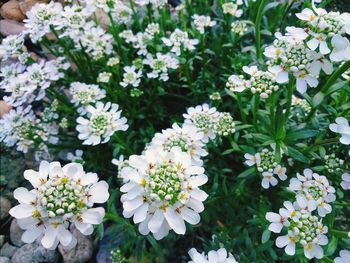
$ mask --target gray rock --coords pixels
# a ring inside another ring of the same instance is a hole
[[[20,247],[25,244],[21,239],[22,235],[24,231],[18,226],[17,221],[16,219],[13,219],[11,223],[10,230],[10,239],[12,243],[13,244],[18,247]]]
[[[15,35],[21,33],[25,28],[24,24],[16,21],[15,20],[5,19],[1,19],[0,22],[0,33],[4,36]]]
[[[18,248],[9,244],[7,241],[2,247],[0,251],[0,256],[11,258],[14,254]]]
[[[58,254],[56,250],[48,250],[43,247],[39,242],[35,242],[33,243],[24,245],[18,249],[17,250],[11,259],[11,263],[35,263],[52,262],[56,262],[58,255]]]
[[[0,235],[0,249],[2,247],[5,241],[5,236],[4,235]]]
[[[5,219],[9,216],[9,213],[8,213],[12,206],[10,201],[7,199],[3,197],[0,197],[0,221],[4,220]]]
[[[62,256],[65,263],[81,263],[88,262],[91,258],[93,254],[93,243],[90,236],[85,236],[82,234],[76,229],[75,228],[72,232],[75,237],[77,240],[77,244],[73,249],[69,250],[64,250],[63,246],[59,245],[58,248],[59,251]]]
[[[0,257],[0,263],[11,263],[10,259],[6,257]]]

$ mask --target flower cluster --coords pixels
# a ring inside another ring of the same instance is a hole
[[[230,2],[222,4],[223,13],[225,14],[229,14],[233,16],[238,18],[242,16],[243,12],[243,10],[239,8],[243,3],[243,1],[242,0],[238,0],[234,2]]]
[[[211,17],[209,16],[204,16],[195,14],[194,16],[193,14],[193,22],[195,26],[196,29],[202,34],[204,34],[206,26],[207,27],[212,27],[216,25],[216,23],[215,21],[211,21]]]
[[[335,193],[335,189],[331,186],[330,186],[327,178],[316,173],[309,169],[304,169],[303,175],[297,174],[297,178],[292,178],[290,181],[289,189],[297,195],[301,195],[309,202],[310,206],[317,208],[318,216],[324,217],[333,210],[330,203],[335,201],[336,197],[334,193]]]
[[[204,145],[209,139],[214,139],[216,134],[225,135],[234,132],[234,125],[231,117],[225,113],[217,112],[215,108],[210,108],[206,103],[197,107],[188,109],[188,114],[184,114],[185,122],[181,127],[177,124],[173,125],[172,129],[167,129],[155,135],[151,143],[146,148],[142,155],[131,155],[127,161],[123,159],[119,160],[114,159],[112,162],[117,165],[121,177],[125,184],[120,188],[123,193],[121,200],[124,208],[123,215],[128,218],[132,217],[135,224],[139,223],[139,230],[141,234],[146,235],[151,232],[156,239],[163,239],[172,228],[177,234],[185,234],[186,230],[185,221],[196,226],[200,220],[199,214],[204,210],[203,203],[208,195],[198,187],[205,184],[208,179],[204,172],[202,157],[207,155]]]
[[[113,104],[109,102],[105,104],[100,101],[96,103],[95,107],[90,105],[86,107],[86,114],[85,118],[81,116],[77,118],[77,124],[76,128],[79,133],[78,138],[83,141],[83,144],[90,145],[96,145],[101,143],[105,143],[109,141],[111,136],[118,130],[124,131],[128,129],[127,120],[125,117],[121,117],[121,111],[118,111],[119,108],[119,104]]]
[[[71,163],[61,167],[60,163],[56,162],[49,163],[42,160],[38,172],[31,170],[26,170],[24,176],[31,184],[35,188],[30,191],[23,187],[17,188],[14,192],[14,197],[18,200],[20,204],[12,208],[9,213],[16,218],[19,225],[24,231],[22,237],[22,241],[26,243],[31,243],[38,239],[46,249],[55,249],[59,244],[68,249],[74,247],[77,241],[70,231],[70,226],[74,226],[84,235],[90,235],[93,231],[93,225],[101,223],[105,213],[103,207],[93,208],[94,203],[102,203],[106,202],[109,196],[108,189],[108,184],[104,181],[99,181],[96,173],[85,173],[81,164]]]
[[[31,64],[27,66],[16,63],[11,64],[2,68],[0,75],[3,79],[0,82],[0,89],[11,95],[3,97],[5,101],[13,106],[19,106],[25,103],[31,103],[34,101],[38,101],[43,99],[45,95],[45,90],[50,87],[51,84],[64,76],[60,71],[61,58],[56,60],[48,61],[41,60],[40,62]],[[62,66],[66,69],[67,65],[63,64]]]
[[[227,113],[221,113],[217,111],[214,107],[210,108],[208,104],[202,104],[204,105],[199,105],[195,107],[190,107],[185,115],[183,114],[186,123],[195,125],[199,130],[203,132],[204,136],[203,135],[202,141],[206,143],[210,140],[214,140],[217,134],[226,136],[235,132],[235,124],[232,117]]]
[[[249,166],[256,166],[258,172],[262,173],[263,178],[261,184],[263,188],[267,189],[271,186],[277,186],[278,180],[273,175],[277,175],[280,180],[285,181],[287,177],[286,173],[287,169],[277,162],[276,159],[275,145],[271,145],[272,150],[265,148],[259,152],[254,155],[247,153],[244,156],[246,159],[245,163]]]
[[[79,82],[72,82],[69,90],[72,96],[71,101],[71,102],[75,104],[75,106],[78,106],[78,112],[82,112],[84,110],[81,106],[85,107],[85,106],[93,104],[102,99],[106,96],[106,94],[105,90],[99,88],[98,85],[88,84],[83,83]]]
[[[279,233],[286,227],[287,234],[276,239],[276,245],[280,248],[285,248],[285,252],[289,255],[295,255],[296,244],[299,244],[303,247],[305,256],[309,259],[315,258],[319,259],[323,257],[323,251],[322,247],[328,243],[328,237],[325,235],[328,231],[328,227],[323,224],[322,219],[325,215],[331,212],[332,208],[329,203],[335,201],[335,189],[329,185],[327,178],[314,173],[309,169],[304,169],[304,176],[298,174],[296,178],[291,178],[289,189],[296,194],[296,201],[293,203],[289,201],[284,201],[284,208],[279,209],[279,214],[271,212],[266,213],[266,219],[271,222],[269,230],[275,233]],[[313,215],[316,209],[318,215]]]
[[[306,93],[308,86],[315,87],[319,84],[318,77],[321,71],[328,75],[333,72],[333,66],[332,62],[338,62],[345,61],[350,59],[350,43],[344,35],[350,33],[348,27],[350,20],[347,14],[342,14],[334,12],[328,12],[320,7],[313,10],[306,8],[301,13],[295,14],[298,18],[306,23],[307,27],[305,28],[287,27],[287,33],[284,37],[281,33],[275,33],[276,39],[272,45],[267,47],[264,52],[265,56],[269,58],[268,66],[276,68],[278,73],[275,80],[279,83],[285,83],[289,81],[289,75],[293,75],[296,80],[296,88],[301,93]]]
[[[192,248],[188,253],[191,259],[192,260],[187,263],[237,263],[237,262],[232,254],[227,252],[225,248],[222,248],[216,251],[214,250],[208,252],[208,255],[203,254],[205,253],[200,254],[195,248]]]
[[[258,94],[263,99],[268,98],[273,92],[278,90],[279,88],[276,78],[277,74],[274,68],[270,68],[270,72],[265,72],[260,70],[255,66],[250,67],[244,66],[243,69],[244,72],[249,75],[249,79],[247,80],[242,76],[235,75],[231,75],[226,83],[226,87],[232,92],[242,92],[248,89],[254,94]]]
[[[171,34],[169,38],[167,38],[163,37],[162,40],[165,45],[169,47],[171,47],[171,52],[175,53],[178,57],[184,50],[188,50],[190,51],[195,49],[195,45],[196,45],[200,42],[196,39],[190,39],[187,32],[182,31],[179,29],[175,29],[175,31]]]

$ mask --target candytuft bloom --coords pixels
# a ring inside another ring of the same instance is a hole
[[[120,130],[124,131],[128,129],[127,119],[125,117],[121,117],[121,111],[118,111],[119,105],[117,104],[113,104],[109,102],[105,104],[101,102],[97,102],[95,107],[90,105],[86,107],[87,114],[87,118],[79,117],[77,119],[77,124],[76,128],[79,133],[78,138],[84,141],[83,144],[90,145],[96,145],[102,143],[106,143],[115,132]]]
[[[237,262],[232,254],[227,252],[225,248],[222,248],[216,251],[214,250],[208,252],[208,255],[204,255],[204,251],[201,255],[195,248],[191,248],[188,253],[191,259],[192,260],[187,263],[237,263]]]
[[[127,219],[132,217],[135,224],[140,223],[139,230],[141,234],[146,235],[151,232],[157,240],[161,239],[168,235],[169,230],[173,229],[178,234],[184,235],[186,231],[185,221],[193,225],[200,223],[200,214],[204,209],[202,202],[205,201],[208,195],[202,190],[198,188],[207,182],[208,178],[204,173],[204,168],[193,164],[190,155],[184,152],[178,147],[173,147],[170,152],[157,149],[148,149],[142,156],[132,155],[128,161],[128,166],[121,169],[121,177],[128,181],[119,189],[124,193],[121,198],[124,210],[123,214]]]
[[[9,211],[10,215],[16,218],[19,225],[24,231],[22,237],[22,241],[26,243],[31,243],[38,239],[46,249],[54,249],[60,244],[68,249],[74,247],[77,241],[70,231],[70,226],[73,225],[84,235],[90,235],[93,231],[93,225],[102,223],[105,212],[103,207],[93,208],[94,203],[104,203],[109,199],[108,184],[104,181],[98,181],[98,176],[94,173],[85,173],[81,164],[75,163],[71,163],[61,167],[60,162],[55,162],[49,163],[43,160],[40,164],[39,171],[27,170],[24,173],[24,177],[30,182],[34,189],[30,191],[23,187],[17,188],[14,192],[14,197],[18,200],[20,204],[14,207]]]

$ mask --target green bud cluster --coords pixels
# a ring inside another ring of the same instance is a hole
[[[325,164],[324,166],[326,170],[330,173],[334,173],[339,172],[341,171],[344,164],[344,160],[341,159],[337,157],[335,157],[337,156],[333,153],[329,155],[325,155],[324,160],[325,160]]]
[[[164,162],[162,164],[155,168],[155,170],[150,173],[150,179],[149,183],[150,193],[150,198],[156,201],[160,201],[167,205],[174,205],[180,199],[182,191],[182,184],[184,180],[184,175],[182,171],[174,164]]]
[[[310,214],[302,214],[298,221],[294,221],[293,219],[289,227],[289,228],[295,235],[297,240],[301,245],[305,247],[310,246],[310,244],[316,244],[319,240],[321,236],[324,232],[324,227],[322,221],[316,216],[314,216]]]
[[[250,80],[251,85],[251,89],[252,93],[265,93],[268,95],[270,95],[273,91],[277,91],[279,88],[279,87],[276,82],[273,81],[268,73],[264,72],[262,72],[262,73],[256,76],[252,76]]]
[[[260,152],[261,161],[257,168],[259,172],[268,172],[272,173],[274,169],[278,164],[275,159],[275,155],[274,151],[269,150],[265,148]]]
[[[168,139],[164,145],[164,148],[165,150],[170,152],[173,147],[180,147],[183,152],[187,152],[190,146],[190,143],[186,137],[179,135],[179,136],[171,138]]]
[[[215,123],[214,128],[216,133],[221,136],[226,136],[235,132],[235,124],[231,115],[227,112],[222,112],[224,113],[220,113],[218,121]]]
[[[306,50],[305,46],[300,44],[298,45],[287,45],[285,49],[285,57],[282,58],[282,63],[285,64],[281,66],[284,68],[289,68],[293,71],[297,71],[305,69],[310,60],[310,55]]]
[[[103,135],[110,125],[111,121],[108,112],[102,112],[95,115],[92,115],[91,120],[90,119],[92,129],[94,134],[97,135]]]
[[[87,205],[84,201],[85,191],[86,189],[75,181],[76,180],[71,180],[67,177],[59,177],[57,176],[40,186],[39,190],[40,200],[41,205],[45,207],[48,214],[48,217],[52,218],[56,216],[70,215],[74,215],[79,214],[81,210],[85,208]]]

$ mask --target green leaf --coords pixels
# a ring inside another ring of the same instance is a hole
[[[289,142],[296,141],[300,139],[305,139],[310,138],[315,136],[320,132],[317,130],[305,130],[299,131],[301,130],[294,130],[296,131],[291,131],[287,132],[287,134],[285,138],[285,140]]]
[[[262,235],[262,239],[261,240],[262,244],[266,243],[270,238],[271,234],[271,232],[267,229],[265,230],[264,231]]]
[[[238,175],[237,177],[240,178],[246,178],[251,176],[256,172],[256,168],[255,167],[251,167],[253,168],[248,168],[250,169],[246,170]]]
[[[306,156],[296,149],[292,147],[288,146],[287,148],[288,152],[287,154],[291,157],[294,158],[294,159],[304,163],[310,163],[310,159],[306,157]]]

